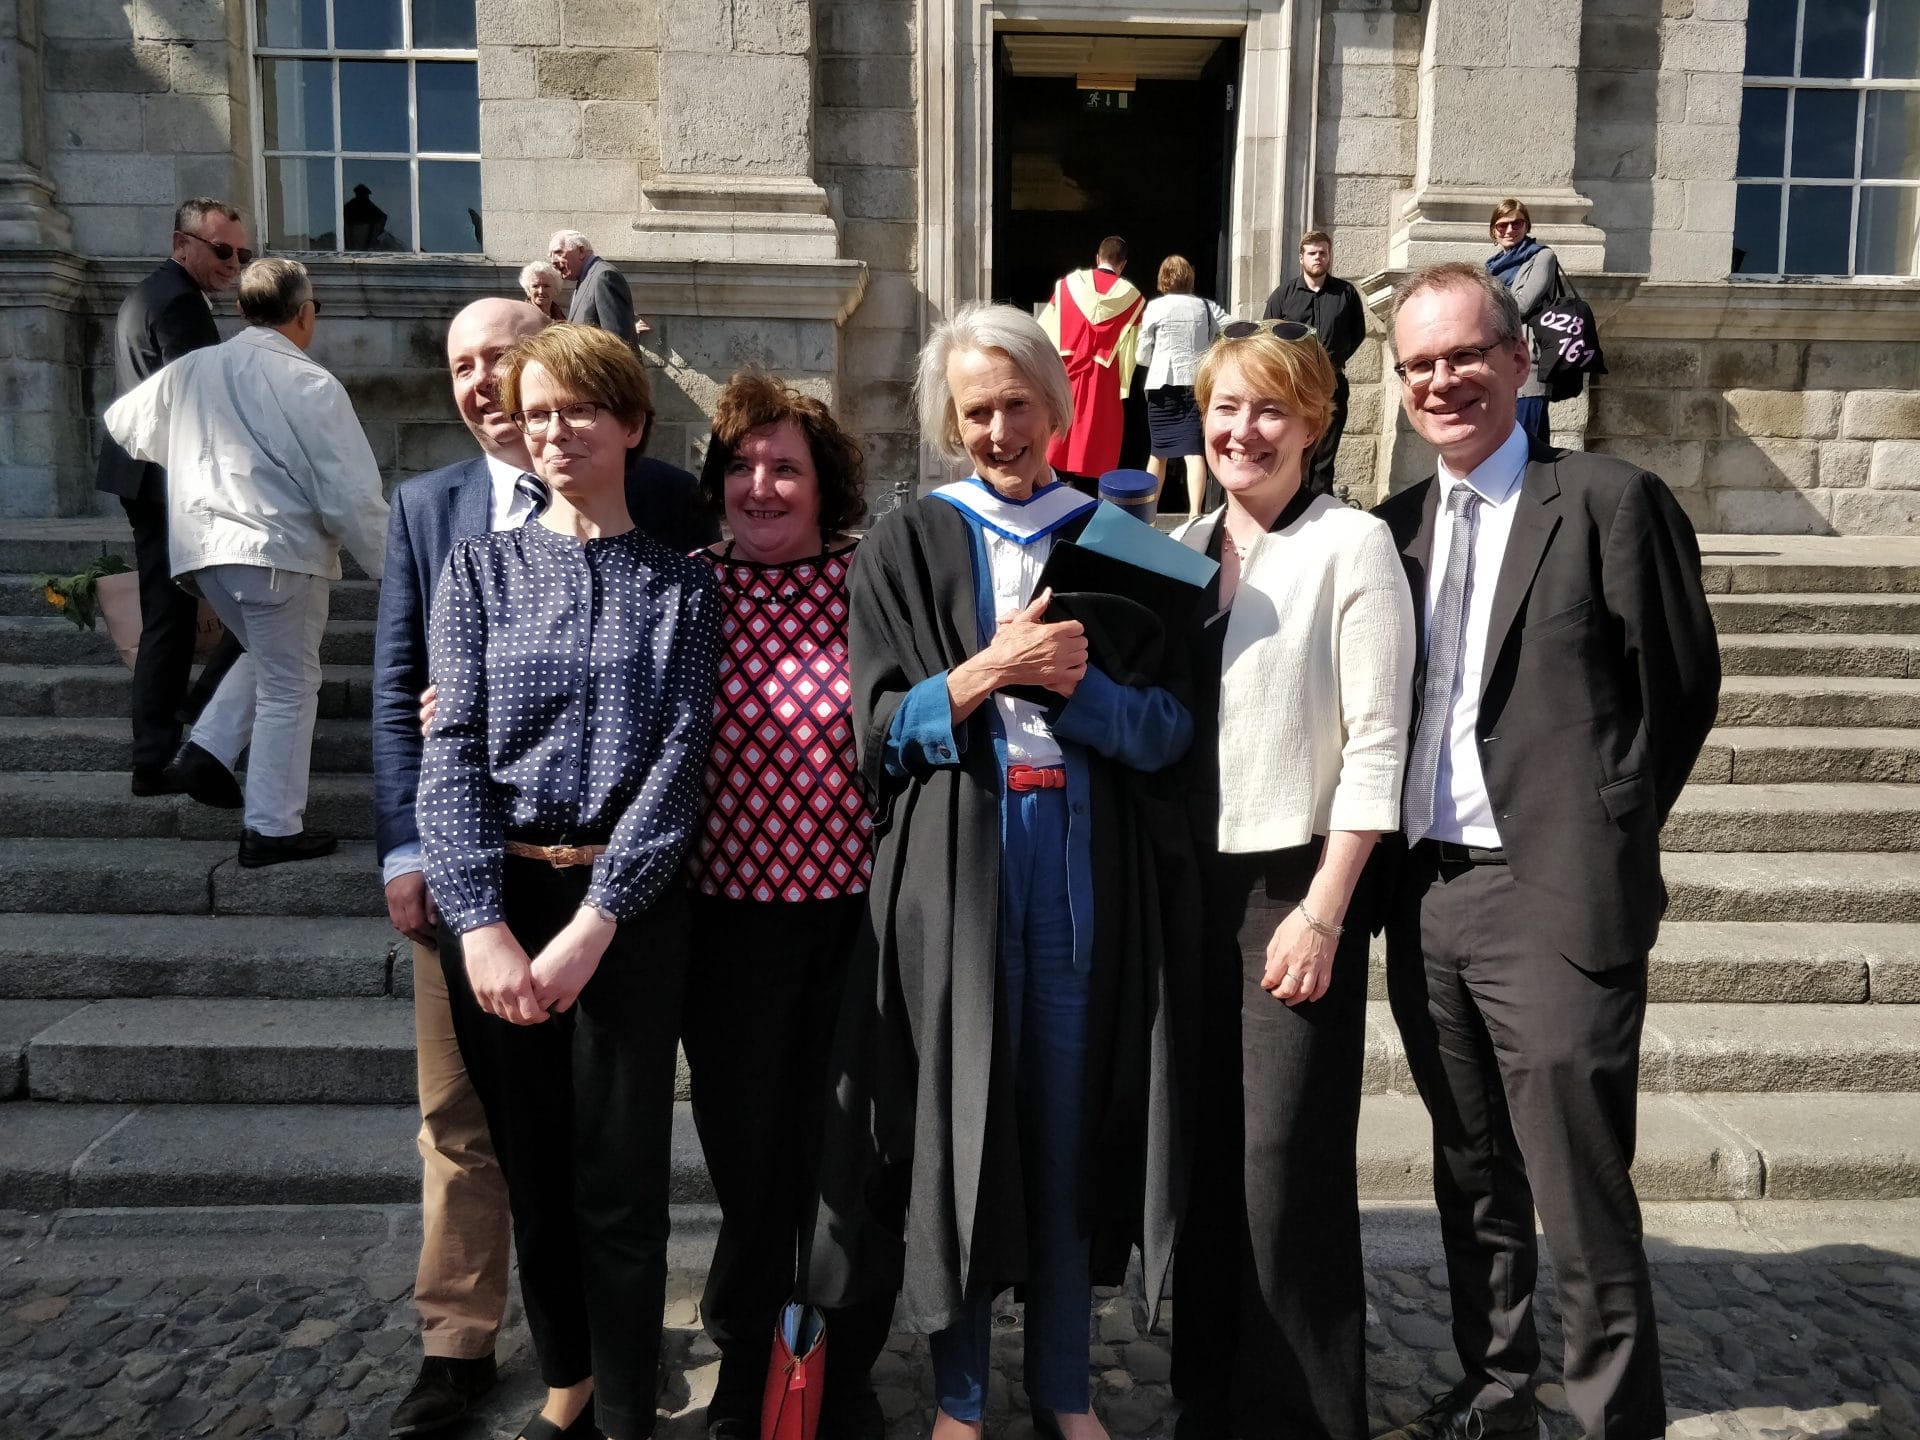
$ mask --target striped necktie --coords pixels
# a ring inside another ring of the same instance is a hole
[[[515,491],[532,505],[529,519],[537,519],[551,503],[551,491],[547,484],[534,474],[522,472],[515,481]]]
[[[1465,484],[1456,484],[1451,496],[1452,524],[1447,563],[1429,627],[1421,710],[1405,782],[1403,804],[1406,838],[1410,845],[1424,838],[1433,827],[1440,758],[1451,737],[1451,701],[1462,658],[1467,603],[1472,590],[1474,551],[1481,496]]]

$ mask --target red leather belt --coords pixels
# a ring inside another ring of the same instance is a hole
[[[1008,767],[1006,774],[1008,788],[1019,793],[1047,789],[1064,789],[1068,783],[1064,766],[1044,767],[1034,767],[1023,764],[1013,764]]]

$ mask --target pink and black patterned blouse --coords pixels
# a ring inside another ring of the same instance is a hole
[[[701,893],[743,900],[797,902],[864,892],[872,871],[871,818],[858,784],[847,645],[847,579],[854,546],[785,565],[756,564],[730,555],[695,554],[712,567],[723,594],[722,648],[705,785],[708,805],[691,860],[692,880]]]

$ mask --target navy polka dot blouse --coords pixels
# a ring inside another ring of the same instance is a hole
[[[500,893],[505,841],[609,846],[594,864],[587,900],[626,920],[648,908],[677,876],[700,818],[723,608],[709,569],[660,545],[640,530],[585,543],[532,522],[515,529],[466,537],[455,543],[437,587],[429,639],[429,678],[438,688],[438,708],[425,742],[417,814],[430,890],[451,927],[459,934],[502,919]]]

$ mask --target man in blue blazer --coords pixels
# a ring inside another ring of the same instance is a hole
[[[494,1347],[506,1294],[509,1253],[509,1202],[481,1109],[459,1053],[434,942],[437,915],[425,882],[414,809],[423,744],[418,721],[418,697],[427,684],[427,634],[433,590],[456,538],[524,524],[535,512],[535,486],[521,483],[533,470],[524,438],[497,405],[496,372],[504,352],[548,323],[538,309],[519,300],[487,299],[468,306],[451,323],[447,345],[455,404],[483,453],[401,485],[393,495],[376,636],[373,735],[376,837],[391,922],[413,941],[418,1084],[423,1122],[417,1143],[423,1158],[423,1240],[415,1287],[425,1355],[420,1376],[389,1422],[393,1436],[421,1435],[456,1423],[494,1382]],[[628,505],[635,523],[675,550],[689,551],[719,538],[717,518],[701,502],[691,474],[641,455],[637,447],[628,460]]]

